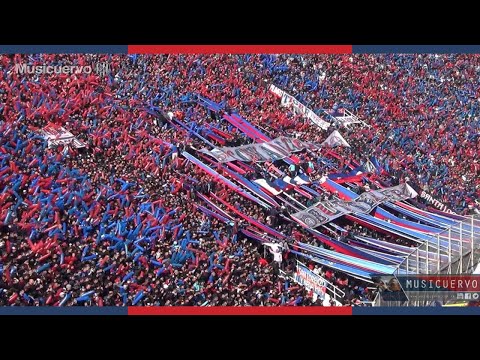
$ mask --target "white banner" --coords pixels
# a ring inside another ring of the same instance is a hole
[[[352,124],[356,124],[360,123],[364,125],[367,125],[351,112],[346,109],[341,109],[342,113],[337,115],[337,111],[333,110],[328,113],[334,118],[336,123],[341,126],[346,127],[347,127]]]
[[[72,145],[76,148],[81,148],[85,147],[85,144],[79,140],[70,132],[64,128],[60,126],[55,126],[51,124],[40,130],[40,134],[45,137],[48,143],[48,147],[53,146],[63,145],[67,144]]]
[[[297,266],[294,275],[294,280],[298,283],[302,285],[307,289],[312,291],[320,297],[320,299],[324,299],[327,288],[327,281],[320,276],[311,271],[305,266],[299,262],[297,262]]]
[[[330,147],[340,146],[351,147],[348,143],[338,131],[339,130],[334,130],[336,131],[332,132],[322,144],[322,145]]]
[[[305,149],[314,150],[320,149],[322,146],[309,142],[305,142],[294,138],[284,137],[280,137],[268,142],[257,144],[253,144],[237,147],[228,147],[216,148],[212,150],[202,149],[200,151],[209,155],[221,162],[228,162],[237,160],[247,162],[257,162],[274,161],[282,159],[289,156],[295,152],[301,151]]]
[[[292,108],[297,112],[302,114],[304,116],[309,119],[318,126],[325,130],[329,128],[330,124],[322,119],[310,109],[308,108],[292,96],[286,92],[272,84],[269,89],[272,93],[281,98],[281,105]]]

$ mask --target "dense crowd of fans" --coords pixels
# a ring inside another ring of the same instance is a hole
[[[269,211],[234,193],[182,157],[181,151],[195,152],[206,145],[194,132],[205,137],[212,126],[229,135],[227,146],[245,145],[253,141],[195,101],[199,94],[221,104],[226,111],[233,109],[271,137],[286,135],[320,143],[330,134],[281,106],[268,87],[273,82],[319,114],[321,109],[350,109],[369,125],[340,130],[352,148],[336,150],[339,158],[329,158],[332,167],[343,170],[351,160],[364,161],[369,155],[376,156],[385,170],[399,181],[407,178],[459,213],[473,210],[480,194],[479,133],[478,107],[480,58],[473,55],[375,56],[225,55],[134,56],[62,55],[0,56],[0,305],[266,305],[327,305],[290,279],[296,259],[284,251],[284,272],[280,273],[269,250],[240,231],[248,225],[245,221],[223,222],[200,212],[198,194],[216,194],[259,222],[270,225],[291,239],[323,245],[289,220],[284,208]],[[83,65],[95,62],[108,62],[112,72],[105,76],[90,74],[18,74],[13,65],[26,62],[32,64]],[[310,269],[322,275],[345,292],[344,304],[355,304],[372,299],[366,283],[309,262]],[[48,124],[65,127],[87,145],[83,150],[67,146],[50,147],[37,132]],[[303,151],[303,163],[315,162],[315,174],[319,176],[330,169]],[[167,113],[191,127],[185,128],[159,115]],[[350,237],[365,231],[355,225],[346,227]],[[301,195],[291,192],[292,199],[303,202]],[[285,165],[278,165],[280,171],[289,171]],[[260,175],[262,166],[252,165]],[[384,181],[391,181],[392,176],[384,175]],[[333,230],[320,230],[327,235]]]

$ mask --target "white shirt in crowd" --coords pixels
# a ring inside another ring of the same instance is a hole
[[[271,253],[273,254],[274,260],[274,261],[282,263],[282,253],[281,248],[277,245],[272,245],[271,248]]]

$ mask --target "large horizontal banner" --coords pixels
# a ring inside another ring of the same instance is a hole
[[[296,112],[300,113],[304,116],[309,119],[318,126],[325,130],[329,128],[330,124],[322,119],[310,109],[308,108],[292,96],[286,92],[272,84],[270,87],[270,92],[281,98],[281,104],[286,107],[293,108]]]
[[[305,149],[314,150],[320,149],[322,146],[309,142],[305,142],[297,139],[286,137],[279,137],[269,142],[246,145],[238,147],[224,147],[211,150],[202,149],[200,151],[209,155],[221,162],[228,162],[237,160],[247,162],[260,162],[280,160],[291,155],[293,153],[301,151]]]
[[[310,228],[314,228],[331,221],[341,216],[352,213],[361,213],[366,214],[371,212],[378,205],[386,201],[390,201],[394,202],[416,197],[418,194],[407,184],[402,184],[397,186],[379,190],[366,192],[362,193],[359,197],[352,201],[346,201],[339,199],[321,202],[311,207],[291,215],[294,219]]]

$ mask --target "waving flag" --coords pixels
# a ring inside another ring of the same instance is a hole
[[[333,131],[322,144],[324,146],[333,147],[340,146],[351,147],[348,143],[338,131],[338,130]]]

